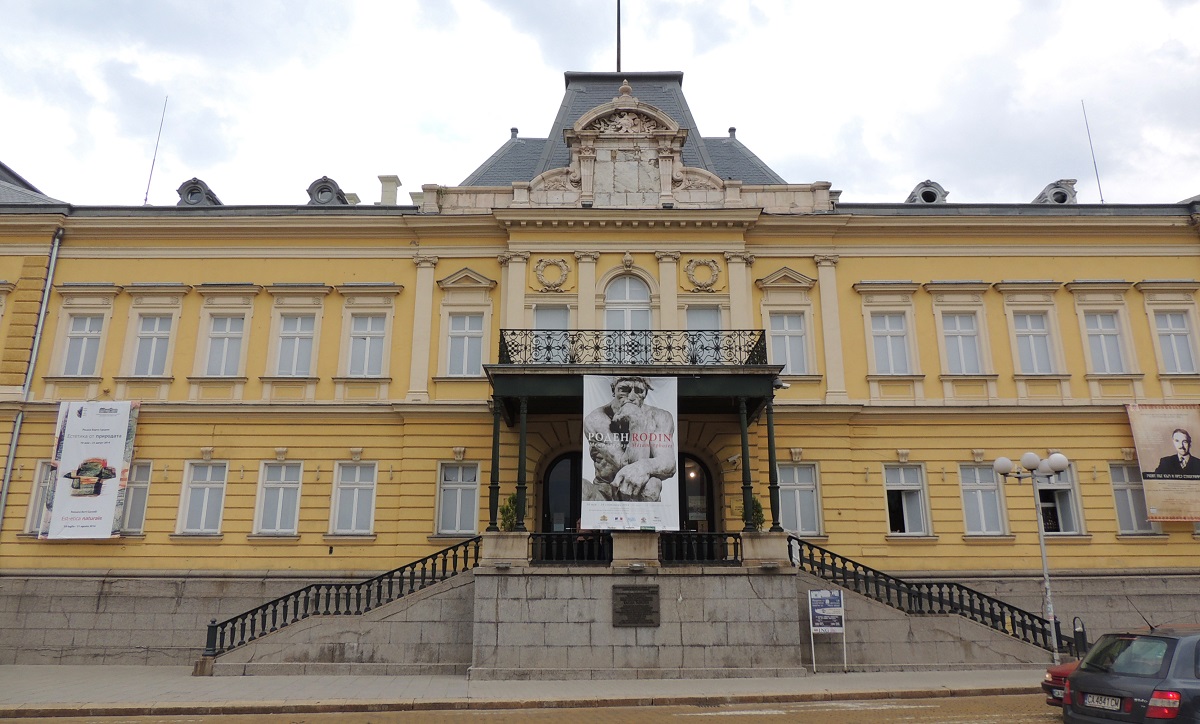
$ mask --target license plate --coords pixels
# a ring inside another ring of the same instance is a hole
[[[1086,694],[1084,697],[1084,704],[1089,707],[1105,710],[1114,711],[1120,710],[1121,706],[1121,698],[1117,697],[1097,695],[1093,694]]]
[[[1064,690],[1059,688],[1052,689],[1052,694],[1053,698],[1062,699],[1064,694]]]

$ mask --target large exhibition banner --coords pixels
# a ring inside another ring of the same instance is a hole
[[[132,453],[138,406],[130,402],[65,402],[60,404],[53,461],[54,474],[47,497],[48,512],[39,537],[53,539],[94,539],[111,537],[119,533]]]
[[[584,379],[584,405],[581,528],[592,530],[679,530],[679,490],[677,470],[678,450],[676,443],[677,399],[677,380],[672,377],[612,376],[586,375]]]
[[[1200,460],[1194,454],[1192,448],[1192,435],[1200,432],[1200,405],[1140,405],[1132,404],[1127,406],[1144,487],[1148,517],[1152,521],[1200,521]]]

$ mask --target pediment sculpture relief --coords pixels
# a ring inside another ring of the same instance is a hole
[[[586,130],[597,131],[604,134],[624,134],[647,133],[660,129],[657,121],[649,116],[638,112],[621,110],[604,117],[595,119],[592,123],[587,126]]]

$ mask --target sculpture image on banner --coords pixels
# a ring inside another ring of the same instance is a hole
[[[51,466],[53,471],[46,497],[47,510],[39,537],[51,539],[91,539],[112,537],[119,534],[132,454],[138,406],[130,402],[63,402],[60,406],[55,437],[55,448]]]
[[[677,414],[677,380],[670,377],[614,376],[586,375],[584,379],[584,406],[581,528],[586,529],[679,530],[679,491],[677,469],[678,452],[675,438]]]
[[[1192,453],[1193,435],[1200,434],[1200,405],[1127,405],[1145,492],[1148,521],[1200,521],[1200,460]]]

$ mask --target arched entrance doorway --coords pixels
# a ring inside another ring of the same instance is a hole
[[[560,455],[547,468],[542,480],[540,532],[569,532],[576,531],[581,509],[582,453],[575,451]],[[695,456],[685,453],[680,455],[678,469],[680,473],[680,528],[685,531],[716,532],[717,526],[712,477],[707,467]]]

